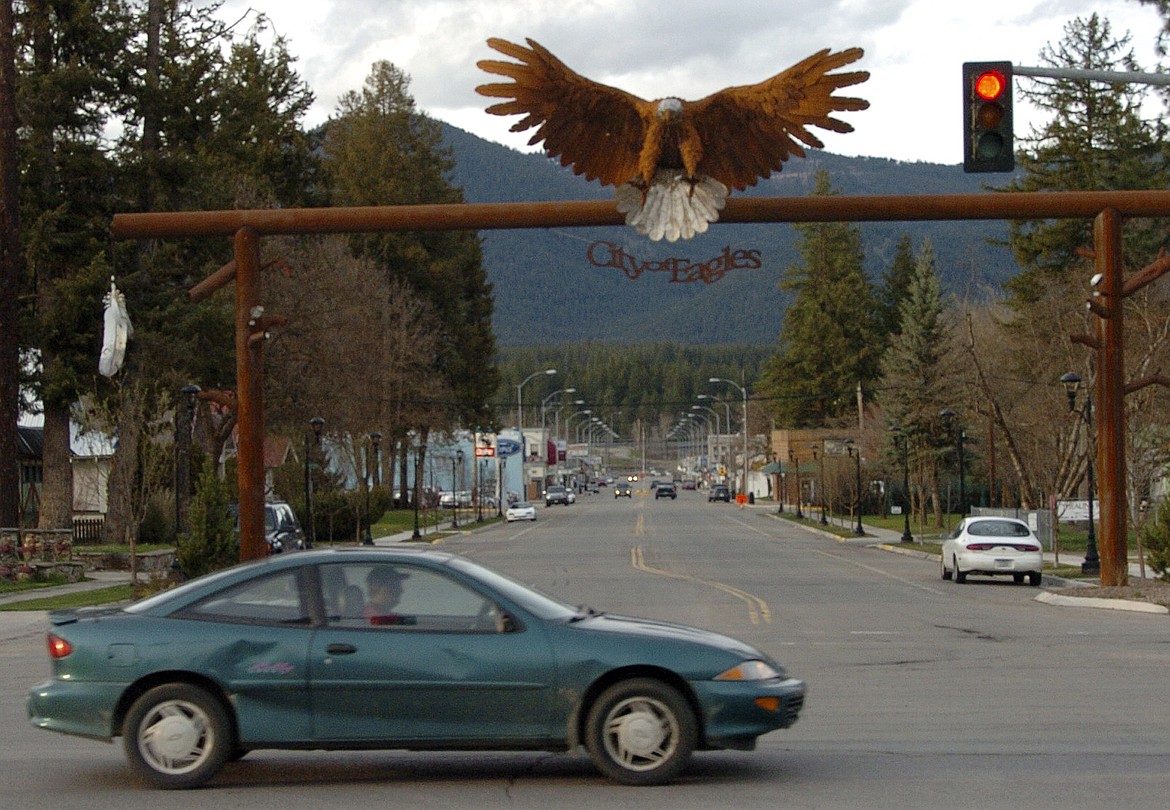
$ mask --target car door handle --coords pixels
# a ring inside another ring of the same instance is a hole
[[[357,647],[353,645],[345,643],[334,643],[327,646],[326,652],[331,655],[345,655],[352,654],[357,652]]]

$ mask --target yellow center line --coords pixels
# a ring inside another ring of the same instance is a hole
[[[634,546],[631,550],[631,566],[636,570],[660,576],[682,580],[712,587],[722,591],[744,601],[747,607],[749,619],[754,624],[771,624],[771,616],[770,609],[766,601],[755,595],[730,585],[720,582],[656,568],[646,563],[644,550],[642,546]]]

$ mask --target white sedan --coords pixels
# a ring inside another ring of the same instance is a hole
[[[963,583],[970,574],[994,576],[999,575],[1011,575],[1016,583],[1022,583],[1026,577],[1030,586],[1040,586],[1043,566],[1042,544],[1025,522],[1016,519],[997,517],[969,517],[962,520],[951,535],[943,542],[941,569],[943,579]]]
[[[536,520],[536,511],[534,506],[530,503],[526,501],[519,501],[510,505],[506,511],[505,515],[507,522],[511,522],[521,520]]]

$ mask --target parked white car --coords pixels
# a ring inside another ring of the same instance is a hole
[[[1043,564],[1042,544],[1026,523],[1017,519],[987,516],[964,518],[943,544],[941,570],[943,579],[964,583],[969,575],[1011,575],[1016,583],[1023,583],[1026,577],[1030,586],[1040,586]]]

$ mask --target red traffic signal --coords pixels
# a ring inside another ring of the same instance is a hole
[[[975,62],[963,64],[964,142],[964,171],[970,173],[995,172],[1009,172],[1014,170],[1014,152],[1012,102],[1012,64],[1008,62]]]

